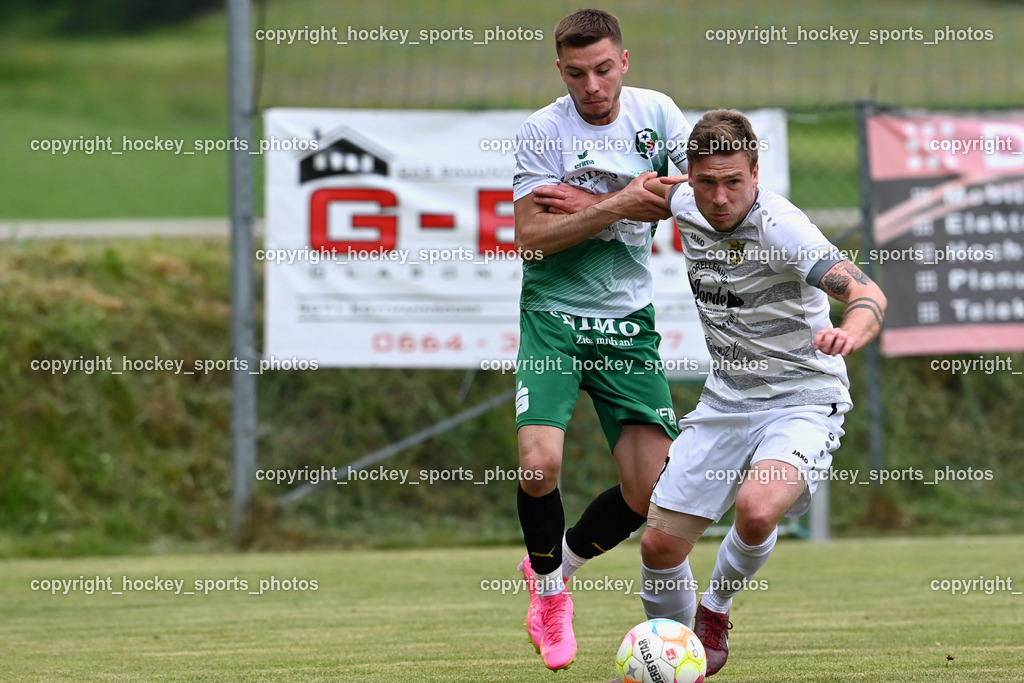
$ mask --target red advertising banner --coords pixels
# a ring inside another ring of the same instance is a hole
[[[868,117],[866,124],[874,219],[875,253],[864,256],[880,265],[882,283],[889,301],[887,320],[881,338],[882,353],[893,356],[1024,350],[1024,112],[1004,112],[996,114],[887,114]]]

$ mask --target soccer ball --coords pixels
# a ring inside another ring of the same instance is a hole
[[[701,683],[705,678],[707,667],[704,647],[692,630],[680,623],[669,619],[653,619],[639,624],[627,633],[618,650],[616,665],[620,683]]]

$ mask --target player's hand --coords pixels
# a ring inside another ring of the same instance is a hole
[[[645,182],[657,176],[654,171],[643,173],[635,178],[624,188],[608,200],[616,212],[624,218],[645,222],[655,222],[669,218],[671,214],[668,209],[665,199],[644,187]]]
[[[814,348],[829,355],[839,355],[846,356],[854,350],[855,346],[855,341],[852,335],[847,331],[841,328],[826,328],[819,331],[815,336],[813,342]]]
[[[601,201],[602,197],[565,183],[543,185],[533,189],[533,199],[536,204],[545,206],[549,213],[562,214],[570,214],[577,213],[582,210]]]
[[[679,175],[677,176],[664,176],[659,178],[660,183],[664,185],[674,185],[688,182],[688,175]]]

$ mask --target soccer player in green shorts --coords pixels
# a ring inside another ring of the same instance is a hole
[[[643,181],[668,173],[668,158],[685,170],[689,124],[671,99],[662,93],[621,85],[629,64],[617,18],[605,11],[583,9],[564,18],[555,29],[556,64],[569,93],[532,115],[518,132],[514,186],[515,243],[524,260],[516,402],[520,468],[541,475],[519,482],[518,511],[528,553],[520,567],[532,591],[526,629],[549,669],[567,668],[576,654],[576,641],[572,629],[573,603],[564,583],[586,560],[611,549],[644,524],[653,487],[677,430],[668,384],[661,367],[654,321],[649,263],[656,222],[670,216],[664,198],[643,187]],[[567,532],[558,488],[565,430],[581,389],[589,392],[618,468],[621,484],[601,493]]]

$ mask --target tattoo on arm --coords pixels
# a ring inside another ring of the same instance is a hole
[[[844,261],[840,264],[847,273],[859,284],[865,285],[870,283],[870,279],[857,267],[849,261]]]
[[[821,287],[829,294],[838,298],[838,295],[842,295],[846,293],[850,277],[844,273],[838,272],[833,273],[831,270],[823,276],[821,283]]]
[[[861,308],[870,310],[881,328],[884,316],[880,305],[873,299],[869,297],[861,297],[852,300],[847,304],[846,311],[847,314],[854,309]]]
[[[879,303],[874,299],[870,297],[859,297],[848,302],[848,307],[859,304],[872,308],[878,315],[882,315],[882,309]]]
[[[860,269],[848,261],[842,261],[837,264],[840,268],[838,269],[832,268],[822,279],[821,284],[823,289],[832,296],[843,295],[846,293],[851,280],[859,284],[869,284],[870,280]]]

